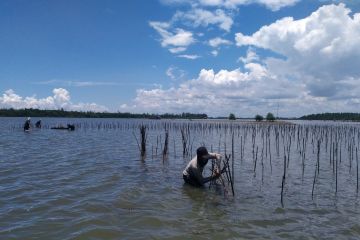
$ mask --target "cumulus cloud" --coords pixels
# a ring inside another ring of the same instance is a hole
[[[106,107],[93,103],[72,103],[71,100],[70,93],[66,89],[62,88],[54,88],[53,91],[53,96],[49,96],[45,98],[36,98],[35,96],[27,97],[23,97],[15,93],[12,89],[6,90],[0,99],[0,108],[11,108],[18,109],[25,108],[48,109],[60,109],[80,111],[94,111],[98,112],[109,111]]]
[[[183,20],[184,21],[190,21],[192,25],[196,27],[200,26],[207,27],[210,25],[218,25],[219,28],[225,31],[229,32],[233,23],[232,17],[228,15],[225,11],[220,9],[216,9],[215,11],[211,11],[203,9],[198,8],[194,8],[187,12],[182,12],[180,11],[175,14],[173,18],[173,21]]]
[[[299,86],[277,78],[269,73],[265,66],[255,63],[249,63],[244,65],[244,71],[238,69],[230,70],[221,70],[216,72],[212,69],[202,69],[197,78],[184,82],[178,88],[174,87],[167,89],[154,88],[149,90],[141,89],[137,90],[137,96],[131,104],[123,105],[123,109],[130,111],[171,112],[194,111],[209,113],[211,116],[227,114],[230,109],[238,109],[247,113],[242,115],[251,116],[260,108],[251,108],[255,105],[259,106],[265,109],[274,102],[289,98],[296,98],[299,92],[298,90]]]
[[[264,6],[269,9],[273,11],[277,11],[281,9],[282,8],[295,5],[297,3],[301,1],[299,0],[186,0],[182,1],[178,0],[162,0],[163,3],[168,4],[189,4],[193,6],[219,7],[232,8],[236,8],[242,5],[258,4]]]
[[[156,111],[196,111],[205,112],[211,115],[225,115],[235,109],[239,109],[239,115],[251,116],[257,113],[272,111],[280,105],[280,115],[293,116],[317,112],[332,111],[357,111],[357,105],[360,101],[360,69],[358,61],[360,57],[360,49],[358,45],[360,37],[360,13],[353,14],[344,4],[323,6],[307,17],[297,20],[287,17],[261,28],[251,35],[247,36],[237,32],[235,39],[237,46],[250,46],[245,56],[241,56],[238,61],[244,67],[232,70],[223,69],[216,72],[211,69],[202,69],[197,78],[185,82],[176,88],[162,89],[156,88],[148,90],[142,89],[137,91],[137,96],[132,103],[126,106],[130,109],[139,109],[143,107]],[[259,47],[274,52],[276,57],[263,58],[255,52]],[[214,47],[223,40],[218,39],[211,42]],[[216,50],[213,55],[219,54]],[[285,109],[281,114],[281,109]]]
[[[177,47],[175,48],[170,48],[169,50],[170,52],[175,54],[178,53],[185,51],[187,49],[184,47]]]
[[[260,60],[260,58],[255,51],[251,48],[250,47],[247,51],[246,57],[241,57],[237,60],[245,64],[258,61]]]
[[[187,47],[195,42],[192,32],[186,31],[180,28],[177,28],[173,30],[170,30],[170,26],[171,27],[170,23],[162,22],[150,22],[149,25],[157,31],[161,37],[161,46],[164,47],[168,47],[172,53],[177,53],[183,51],[185,51]]]
[[[120,109],[124,111],[161,113],[170,112],[199,112],[206,113],[211,116],[226,116],[231,112],[235,112],[237,116],[246,117],[252,117],[256,114],[265,114],[270,111],[274,113],[279,109],[279,116],[300,116],[305,114],[328,111],[332,112],[341,111],[353,111],[357,109],[360,102],[360,98],[358,94],[360,91],[360,86],[356,86],[345,99],[341,97],[331,99],[321,96],[315,96],[308,93],[306,84],[300,81],[293,82],[271,73],[265,66],[258,63],[249,63],[244,65],[244,71],[238,69],[230,70],[221,70],[216,72],[212,69],[202,69],[197,78],[184,82],[177,87],[173,87],[166,89],[158,88],[137,90],[136,98],[131,103],[122,105]],[[359,81],[354,79],[347,83],[351,85]]]
[[[230,45],[233,43],[230,41],[219,37],[215,37],[217,38],[210,39],[208,43],[210,46],[216,48],[220,46],[221,45]]]
[[[200,58],[200,56],[198,55],[192,55],[184,54],[182,55],[178,55],[178,57],[187,59],[194,60]]]
[[[202,69],[196,78],[184,82],[177,87],[144,89],[139,89],[135,99],[130,103],[123,105],[124,109],[135,111],[170,112],[180,112],[185,111],[204,112],[212,116],[220,115],[225,116],[230,112],[234,112],[239,116],[251,117],[258,113],[265,114],[270,111],[275,112],[279,106],[279,116],[299,116],[306,114],[319,112],[358,111],[358,105],[360,101],[360,66],[358,62],[360,58],[360,49],[358,45],[360,37],[360,13],[353,13],[343,4],[336,5],[332,4],[321,7],[305,18],[295,20],[291,17],[286,17],[262,27],[250,35],[236,34],[235,39],[237,47],[248,47],[246,54],[239,57],[238,62],[242,67],[230,70],[224,69],[217,71],[210,69]],[[201,3],[217,7],[227,1],[208,0]],[[296,3],[296,1],[267,1],[269,7],[271,2],[275,4]],[[212,42],[213,48],[220,46],[221,39]],[[246,4],[250,1],[231,1],[235,4]],[[218,55],[218,49],[214,49],[212,55]],[[267,52],[266,57],[260,53]],[[258,3],[265,3],[259,0]]]
[[[267,63],[272,71],[278,74],[286,75],[290,75],[294,78],[301,78],[304,82],[312,95],[337,98],[342,94],[346,94],[347,89],[356,87],[349,84],[349,79],[360,79],[360,67],[358,61],[360,57],[360,49],[358,45],[360,37],[360,13],[356,13],[352,16],[350,10],[344,4],[323,6],[309,16],[303,19],[295,20],[291,17],[281,19],[269,25],[263,27],[249,37],[240,33],[236,33],[236,42],[238,46],[245,46],[250,45],[270,50],[279,54],[283,55],[286,59],[271,58],[267,59]]]
[[[170,66],[166,71],[166,75],[172,80],[175,81],[183,79],[185,75],[185,71],[174,66]]]
[[[232,11],[242,5],[255,4],[261,4],[275,11],[283,7],[292,5],[301,0],[181,0],[159,0],[165,4],[181,4],[190,5],[190,9],[186,11],[177,11],[170,20],[166,22],[152,21],[148,22],[150,26],[157,31],[161,38],[160,40],[161,46],[167,48],[171,53],[176,54],[186,51],[189,45],[194,44],[196,41],[192,32],[175,26],[182,24],[191,28],[204,27],[209,29],[209,26],[214,25],[226,32],[230,32],[234,21],[233,19],[234,11]],[[229,45],[232,43],[228,40],[218,38],[213,40],[209,44],[214,47],[216,47],[222,44]],[[203,36],[203,33],[199,33],[199,37]]]
[[[212,50],[211,53],[214,57],[218,56],[219,52],[218,50]]]
[[[171,53],[176,54],[186,51],[189,46],[197,42],[192,32],[179,27],[179,25],[184,25],[189,28],[196,28],[201,26],[207,28],[211,25],[214,25],[227,32],[230,32],[233,22],[232,16],[228,13],[221,9],[209,10],[199,8],[194,5],[187,11],[177,11],[173,16],[168,22],[150,21],[149,24],[160,36],[160,40],[161,46],[168,49]],[[204,33],[195,33],[199,37],[203,37]],[[228,42],[222,42],[218,44],[228,44]],[[193,57],[187,59],[194,59]]]

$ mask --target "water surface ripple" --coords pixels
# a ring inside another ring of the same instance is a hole
[[[26,133],[21,130],[22,118],[0,118],[0,239],[182,239],[358,239],[360,234],[359,200],[355,190],[356,175],[354,171],[348,173],[348,166],[344,161],[340,166],[338,193],[334,194],[334,178],[325,153],[321,155],[321,170],[317,184],[315,198],[311,198],[314,167],[313,155],[309,153],[303,178],[300,170],[301,166],[299,158],[294,145],[285,193],[285,207],[281,206],[280,199],[282,168],[282,156],[273,156],[273,168],[271,172],[267,161],[262,175],[261,166],[255,177],[253,171],[253,161],[250,142],[246,144],[244,161],[237,159],[235,165],[235,197],[224,196],[220,189],[195,189],[183,184],[181,174],[190,157],[183,158],[181,151],[181,136],[179,132],[170,132],[170,153],[167,159],[163,159],[161,155],[153,157],[157,137],[164,134],[164,130],[153,130],[149,132],[148,153],[146,160],[141,159],[133,133],[134,129],[121,129],[115,127],[134,120],[54,119],[42,119],[49,126],[61,123],[92,124],[103,122],[113,124],[114,128],[110,129],[80,128],[75,131],[57,131],[46,128]],[[200,146],[203,142],[224,154],[225,149],[223,145],[218,149],[220,134],[215,132],[203,135],[194,135],[194,146]],[[236,155],[239,155],[239,141],[235,147]]]

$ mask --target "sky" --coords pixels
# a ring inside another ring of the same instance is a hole
[[[252,117],[257,114],[266,115],[269,111],[280,117],[297,117],[308,114],[326,112],[359,112],[360,92],[360,1],[355,0],[123,0],[1,0],[0,5],[0,108],[18,108],[63,109],[67,110],[148,113],[179,113],[184,112],[205,113],[211,116],[227,116],[232,112],[238,117]]]

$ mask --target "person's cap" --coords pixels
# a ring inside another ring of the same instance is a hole
[[[206,148],[204,147],[199,147],[197,150],[197,156],[201,157],[204,156],[209,155],[209,154]]]
[[[27,120],[30,120],[32,118],[28,117]]]

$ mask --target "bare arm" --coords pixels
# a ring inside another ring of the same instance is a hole
[[[221,157],[222,156],[218,153],[209,153],[209,159],[220,159]]]
[[[220,177],[222,173],[224,173],[226,171],[226,167],[225,167],[220,171],[221,172],[217,171],[212,175],[208,177],[202,179],[202,182],[205,183],[216,179]],[[209,153],[209,159],[221,159],[221,155],[218,153]]]
[[[219,178],[221,174],[218,172],[215,173],[215,174],[208,177],[203,177],[200,172],[192,170],[191,173],[192,177],[197,181],[199,185],[202,185],[210,181]]]
[[[215,173],[214,175],[204,178],[203,178],[202,182],[203,180],[203,184],[216,179],[220,177],[222,175],[219,173]]]

